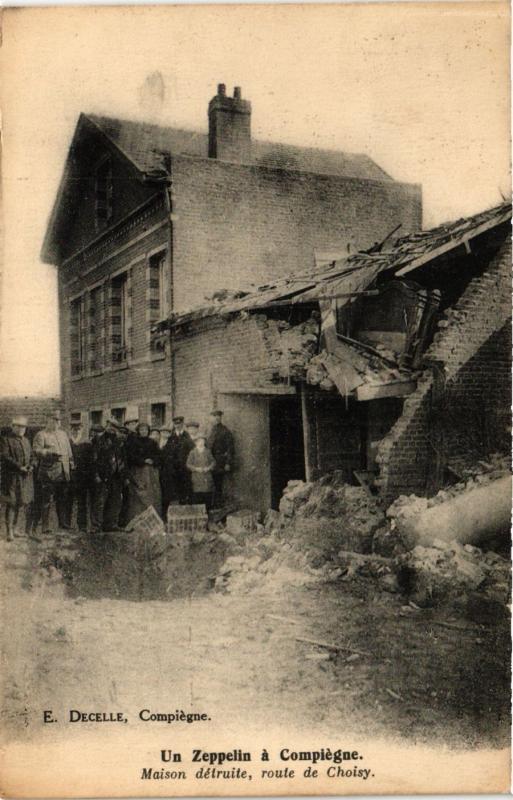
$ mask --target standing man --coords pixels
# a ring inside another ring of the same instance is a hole
[[[69,510],[69,496],[71,473],[73,466],[73,457],[69,437],[61,427],[61,416],[59,410],[48,415],[45,428],[37,433],[33,442],[33,450],[38,460],[37,476],[40,483],[40,495],[42,526],[44,533],[50,533],[50,512],[52,496],[54,498],[58,519],[59,527],[68,531],[70,527]],[[40,515],[36,513],[34,522],[36,526]]]
[[[130,442],[137,434],[138,419],[131,418],[125,421],[122,431],[122,437],[123,451],[126,457],[126,448]],[[128,522],[129,487],[127,478],[126,477],[123,483],[121,512],[119,518],[119,527],[124,528]]]
[[[172,472],[176,496],[180,504],[186,504],[190,502],[192,490],[190,478],[190,474],[186,466],[187,458],[194,445],[191,437],[185,429],[183,416],[177,416],[173,418],[174,429],[169,439],[172,455],[173,467]]]
[[[161,452],[160,471],[159,469],[162,500],[162,516],[165,523],[167,516],[167,511],[170,504],[176,497],[174,469],[174,456],[172,434],[171,430],[165,428],[161,430],[160,448]]]
[[[126,465],[123,445],[118,430],[119,426],[114,421],[109,421],[103,433],[95,426],[95,436],[92,443],[91,465],[93,486],[93,499],[91,511],[91,525],[93,533],[119,530],[120,515],[122,506],[122,497],[123,487],[126,476]]]
[[[233,470],[234,456],[234,442],[233,433],[222,423],[223,412],[219,410],[212,410],[211,417],[213,422],[207,442],[207,446],[214,458],[215,464],[212,475],[214,484],[213,508],[218,508],[222,507],[224,498],[223,495],[223,486],[225,475]]]
[[[20,510],[27,507],[33,500],[32,449],[28,440],[25,436],[28,421],[26,417],[17,416],[12,419],[12,427],[0,440],[1,468],[1,493],[5,499],[6,505],[5,515],[8,541],[12,541],[17,531],[16,529]]]
[[[70,497],[70,520],[73,521],[73,506],[76,499],[77,511],[77,526],[80,531],[87,532],[88,522],[88,512],[90,511],[92,495],[91,472],[92,443],[84,437],[83,427],[80,422],[72,422],[70,428],[70,442],[72,450],[74,467],[72,474]]]

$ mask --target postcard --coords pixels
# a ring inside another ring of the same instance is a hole
[[[3,238],[0,423],[0,541],[3,615],[0,788],[3,797],[135,797],[496,793],[510,788],[511,238],[509,7],[505,2],[389,3],[5,8],[2,17],[2,176]]]

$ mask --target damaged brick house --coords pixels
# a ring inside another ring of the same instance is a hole
[[[232,288],[269,281],[312,267],[315,251],[354,252],[384,238],[397,224],[409,232],[421,226],[421,194],[419,186],[396,182],[367,156],[255,141],[251,136],[251,105],[236,88],[231,98],[222,84],[208,106],[208,134],[84,114],[78,120],[42,249],[42,260],[58,268],[62,404],[73,419],[81,418],[86,426],[112,416],[120,420],[138,416],[160,426],[174,413],[187,413],[190,409],[173,362],[174,339],[163,344],[149,335],[153,325],[168,314],[199,305],[219,287]],[[198,359],[195,368],[209,374],[204,359]]]
[[[169,327],[173,344],[176,406],[204,418],[213,403],[222,408],[237,437],[238,466],[232,489],[240,504],[254,509],[276,507],[285,484],[292,479],[311,479],[338,468],[349,483],[361,482],[388,503],[403,493],[431,494],[461,476],[461,469],[494,452],[510,452],[510,420],[511,309],[510,296],[511,242],[511,205],[505,204],[472,217],[401,238],[386,249],[373,248],[285,279],[269,282],[253,292],[226,293],[208,306],[173,315],[156,327],[156,336],[166,337]]]

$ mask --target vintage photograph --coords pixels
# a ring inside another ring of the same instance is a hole
[[[429,793],[510,790],[511,238],[509,7],[505,2],[318,5],[4,8],[2,23],[3,233],[0,385],[0,545],[3,613],[0,789],[5,797],[31,797]]]

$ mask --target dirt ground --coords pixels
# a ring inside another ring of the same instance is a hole
[[[352,587],[339,583],[276,587],[239,596],[211,591],[217,565],[205,551],[194,558],[203,564],[203,576],[195,587],[182,578],[192,572],[186,563],[181,565],[182,580],[164,590],[166,599],[137,599],[134,581],[115,580],[115,562],[102,546],[79,540],[32,542],[20,537],[13,542],[0,541],[0,555],[4,568],[3,593],[4,635],[2,657],[4,729],[14,738],[36,732],[44,709],[57,698],[62,709],[123,709],[135,722],[142,707],[158,711],[193,710],[207,713],[212,719],[241,720],[246,714],[255,726],[268,724],[320,728],[328,735],[347,730],[420,742],[442,742],[464,747],[501,746],[508,742],[509,676],[509,629],[506,623],[490,626],[451,616],[448,610],[415,610],[401,597],[361,586]],[[67,547],[79,556],[73,567],[62,556]],[[339,647],[336,651],[300,640],[316,639]]]

